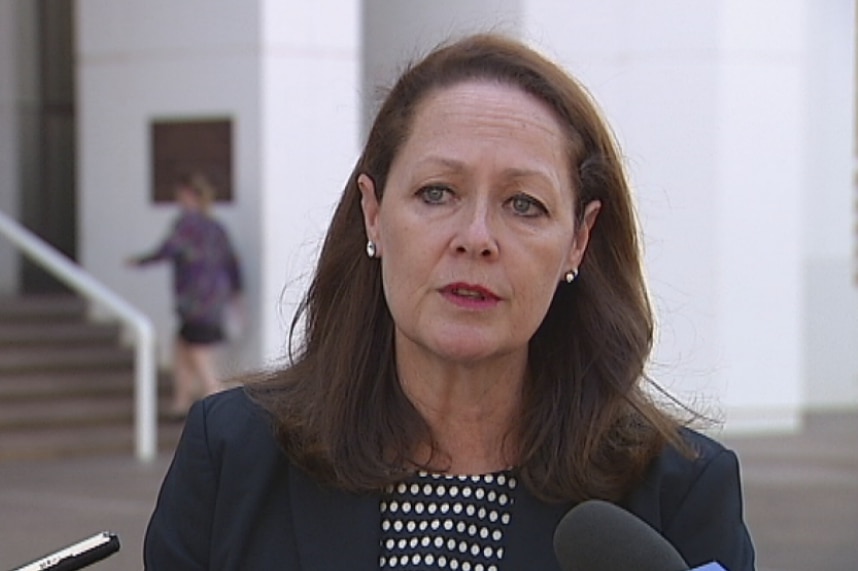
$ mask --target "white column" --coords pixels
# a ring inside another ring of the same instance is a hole
[[[261,7],[260,63],[261,67],[260,112],[259,183],[261,187],[259,209],[260,253],[260,322],[262,358],[268,363],[284,356],[286,337],[293,313],[308,282],[307,277],[321,245],[322,236],[341,192],[357,158],[359,141],[360,5],[359,0],[326,0],[311,3],[262,0]]]
[[[804,231],[802,204],[804,176],[808,151],[805,130],[806,90],[805,61],[808,49],[805,0],[758,2],[726,1],[720,16],[721,55],[718,148],[719,172],[718,296],[716,307],[719,317],[718,337],[724,350],[724,400],[728,407],[728,421],[737,426],[757,427],[790,425],[803,406],[802,272]]]
[[[418,59],[438,44],[468,33],[493,31],[516,34],[520,31],[521,17],[519,0],[434,0],[430,2],[378,0],[363,0],[363,49],[364,65],[362,83],[362,123],[364,131],[368,131],[368,126],[385,90],[390,87],[405,65]]]
[[[807,157],[802,181],[804,188],[802,213],[805,229],[803,247],[806,258],[801,270],[805,291],[804,336],[807,355],[804,374],[807,381],[804,396],[809,408],[858,407],[858,266],[856,262],[858,243],[858,195],[853,185],[856,121],[855,4],[853,0],[834,0],[823,2],[806,1],[807,21],[810,43],[805,65],[807,85],[805,123]]]

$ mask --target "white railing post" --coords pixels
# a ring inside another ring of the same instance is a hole
[[[0,234],[4,235],[21,251],[43,268],[84,297],[105,307],[116,315],[123,323],[134,331],[135,353],[135,380],[134,384],[135,402],[135,454],[138,459],[145,462],[153,461],[157,454],[157,380],[156,376],[154,326],[149,318],[94,278],[56,249],[25,228],[0,210]]]
[[[155,337],[153,328],[147,319],[145,326],[135,331],[138,337],[136,345],[135,360],[135,453],[139,461],[147,462],[153,460],[157,454],[157,373],[155,369]]]

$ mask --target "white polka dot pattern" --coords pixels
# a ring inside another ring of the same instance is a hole
[[[453,476],[420,472],[411,479],[388,488],[381,502],[381,533],[380,569],[395,569],[405,571],[423,571],[439,569],[455,571],[498,571],[504,552],[504,528],[509,524],[514,491],[517,485],[515,478],[508,472],[471,476]]]

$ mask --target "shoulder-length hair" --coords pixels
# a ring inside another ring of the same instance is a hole
[[[478,34],[441,46],[404,72],[384,100],[369,133],[365,148],[348,180],[325,239],[311,283],[291,325],[290,348],[298,332],[303,332],[287,367],[247,386],[250,394],[272,414],[280,441],[292,460],[319,480],[355,492],[380,490],[414,470],[416,444],[434,442],[428,425],[403,393],[396,375],[393,322],[383,293],[379,263],[364,254],[366,242],[357,179],[362,172],[372,178],[381,201],[392,162],[407,139],[420,103],[432,92],[467,81],[490,81],[517,87],[550,107],[566,134],[578,223],[586,204],[597,199],[602,204],[578,278],[571,284],[559,284],[546,316],[529,343],[528,379],[522,398],[521,415],[512,435],[520,452],[517,475],[533,494],[547,501],[579,501],[590,498],[619,499],[641,478],[648,464],[667,442],[679,444],[675,422],[646,393],[644,368],[653,344],[653,316],[642,271],[638,232],[630,191],[615,139],[585,89],[557,65],[518,41],[492,34]]]

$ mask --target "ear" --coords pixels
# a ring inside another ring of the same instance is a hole
[[[590,238],[591,232],[594,226],[601,207],[601,202],[596,199],[586,204],[581,220],[576,229],[572,247],[569,254],[567,270],[573,269],[577,271],[583,259]]]
[[[361,196],[361,207],[363,214],[365,229],[368,240],[372,240],[376,245],[378,256],[381,252],[379,225],[378,221],[380,206],[375,190],[375,184],[371,177],[362,173],[357,176],[357,183]]]

